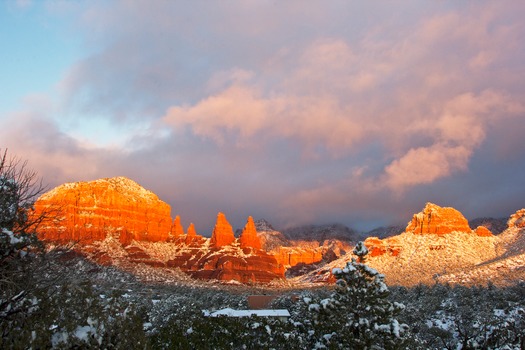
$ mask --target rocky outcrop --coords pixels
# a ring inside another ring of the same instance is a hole
[[[386,254],[393,256],[397,256],[401,252],[402,248],[397,238],[395,237],[389,238],[382,240],[377,237],[369,237],[363,242],[369,251],[369,256],[372,257],[380,256]]]
[[[216,279],[226,281],[234,280],[243,283],[267,283],[273,280],[284,278],[284,269],[273,256],[261,250],[255,250],[251,248],[240,249],[241,247],[229,246],[221,248],[212,248],[205,250],[196,248],[181,250],[180,255],[175,256],[167,262],[167,266],[172,267],[176,267],[196,278],[205,279]]]
[[[213,247],[218,248],[232,244],[235,240],[234,233],[232,227],[226,218],[225,214],[218,212],[217,220],[210,240],[210,246]]]
[[[441,235],[453,232],[470,232],[472,231],[465,217],[460,212],[453,208],[449,207],[441,207],[431,203],[427,203],[423,211],[414,215],[411,222],[409,222],[405,232],[410,232],[416,234],[436,234]]]
[[[516,213],[512,214],[507,222],[508,228],[515,228],[520,229],[525,228],[525,207],[524,209],[517,210]]]
[[[174,220],[172,225],[171,234],[174,239],[184,236],[184,229],[181,223],[181,219],[179,215],[177,215]]]
[[[241,248],[246,248],[261,249],[262,245],[257,233],[253,218],[249,216],[246,224],[239,238],[239,241]]]
[[[487,228],[484,226],[479,226],[473,231],[477,234],[476,235],[483,237],[488,237],[493,236],[492,232]]]
[[[320,262],[323,258],[323,250],[319,248],[311,248],[289,247],[279,247],[278,249],[272,252],[277,260],[280,264],[286,267],[291,267],[295,266],[299,264],[304,264],[308,265]]]
[[[158,242],[167,240],[171,231],[172,222],[170,214],[170,206],[161,200],[153,193],[145,189],[133,181],[124,177],[116,177],[87,182],[68,183],[57,187],[41,196],[35,203],[33,215],[39,216],[46,213],[52,213],[42,223],[39,228],[39,235],[41,239],[61,242],[72,241],[77,241],[84,244],[95,241],[104,239],[110,234],[118,237],[123,244],[127,244],[133,240]]]
[[[181,240],[181,243],[183,243],[187,245],[191,245],[200,246],[204,244],[207,240],[207,239],[197,233],[195,227],[193,223],[190,223],[190,224],[187,230],[187,233],[183,240]]]

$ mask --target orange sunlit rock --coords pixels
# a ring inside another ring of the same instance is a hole
[[[369,252],[369,256],[372,257],[380,256],[386,254],[393,256],[397,256],[401,251],[401,246],[397,238],[393,237],[382,240],[377,237],[369,237],[363,242],[367,248]]]
[[[198,245],[202,245],[207,240],[202,236],[197,234],[195,227],[193,223],[190,223],[190,224],[187,230],[187,233],[184,239],[184,243],[187,245],[193,245],[191,244]]]
[[[145,189],[132,180],[122,177],[117,177],[87,182],[66,183],[44,194],[36,201],[34,214],[51,213],[39,227],[39,235],[41,239],[61,242],[70,241],[77,241],[81,243],[87,243],[104,239],[109,234],[117,236],[122,243],[127,244],[132,240],[147,241],[167,241],[171,228],[170,206],[161,200],[153,193]]]
[[[278,262],[284,266],[288,266],[292,267],[301,264],[313,264],[321,261],[323,258],[322,250],[319,248],[311,248],[289,247],[279,247],[275,252],[274,250],[274,255]]]
[[[431,203],[427,203],[423,211],[414,215],[412,220],[406,228],[406,232],[410,232],[416,234],[446,234],[457,231],[460,232],[472,232],[467,220],[460,212],[453,208],[449,207],[441,207]]]
[[[172,237],[175,238],[176,238],[184,236],[184,229],[181,223],[181,219],[179,215],[177,215],[174,220],[172,226],[172,231],[171,229]]]
[[[240,236],[239,240],[241,248],[248,248],[261,249],[262,246],[261,241],[257,235],[257,232],[252,216],[249,216],[246,224]]]
[[[484,237],[489,237],[493,236],[492,232],[487,228],[483,226],[478,226],[475,230],[476,235]]]
[[[232,244],[235,240],[234,233],[232,227],[227,220],[225,215],[219,211],[217,219],[210,241],[210,246],[218,248],[221,247]]]

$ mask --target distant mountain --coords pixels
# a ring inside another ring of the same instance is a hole
[[[507,218],[491,218],[484,217],[478,218],[469,221],[470,226],[474,228],[481,226],[485,227],[489,230],[494,234],[497,235],[501,233],[507,229]]]
[[[356,231],[341,224],[328,224],[326,225],[309,225],[285,229],[282,232],[285,237],[290,240],[301,241],[316,241],[321,243],[327,240],[335,239],[337,240],[355,243],[362,239],[362,235]]]
[[[287,276],[305,273],[340,257],[350,251],[354,242],[347,238],[352,237],[355,232],[342,225],[304,226],[289,230],[288,236],[274,229],[272,225],[264,219],[260,219],[255,222],[257,233],[262,243],[264,249],[275,256],[278,261],[287,269]]]
[[[267,251],[272,251],[280,247],[287,247],[293,244],[280,232],[275,230],[271,224],[264,219],[259,219],[255,221],[255,225],[257,232],[262,244],[263,249]]]
[[[380,227],[367,232],[364,235],[367,237],[377,237],[382,239],[385,238],[392,236],[401,234],[405,229],[405,227],[401,226],[388,226],[386,227]]]

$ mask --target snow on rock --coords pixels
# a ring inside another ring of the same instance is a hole
[[[508,228],[514,228],[521,229],[525,228],[525,208],[517,211],[513,214],[512,214],[507,222]]]
[[[39,216],[51,212],[41,224],[39,234],[42,239],[52,241],[77,241],[83,243],[104,240],[108,234],[116,234],[122,243],[127,244],[133,240],[146,241],[166,241],[171,231],[172,222],[170,214],[171,210],[169,205],[161,200],[152,192],[145,189],[133,181],[124,177],[115,177],[86,182],[67,183],[57,187],[44,194],[36,201],[34,215]]]
[[[461,271],[484,263],[497,257],[499,240],[498,236],[479,236],[470,232],[453,232],[446,234],[415,234],[408,232],[382,240],[375,238],[368,239],[364,242],[370,252],[365,263],[385,275],[385,279],[388,284],[396,284],[409,286],[421,283],[434,283],[437,276],[449,273],[453,271]],[[346,266],[353,256],[348,254],[318,269],[293,279],[293,283],[319,283],[334,282],[333,273]]]
[[[460,212],[453,208],[449,207],[441,207],[429,202],[422,211],[414,215],[412,219],[408,224],[405,231],[417,234],[446,234],[457,231],[458,232],[472,232],[467,220]]]

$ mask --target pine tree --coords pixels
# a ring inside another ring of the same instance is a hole
[[[393,349],[404,348],[408,339],[408,325],[399,323],[396,317],[405,305],[388,301],[389,291],[384,281],[384,275],[364,264],[368,251],[363,243],[359,241],[353,252],[357,257],[357,261],[354,257],[344,268],[335,268],[332,272],[336,279],[336,284],[334,292],[331,297],[309,305],[309,310],[314,312],[315,316],[313,324],[317,339],[317,347],[327,346],[331,348],[336,348],[340,347],[356,349]]]

